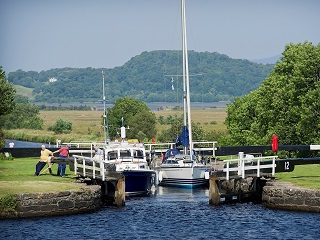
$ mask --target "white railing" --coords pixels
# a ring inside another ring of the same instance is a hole
[[[310,146],[310,150],[320,150],[320,145],[311,144]]]
[[[240,151],[238,159],[225,160],[222,162],[226,163],[226,167],[223,170],[223,172],[226,172],[226,180],[230,180],[230,172],[237,172],[236,176],[237,175],[240,176],[245,179],[245,172],[248,170],[256,170],[256,176],[259,177],[261,176],[261,169],[271,169],[271,173],[274,177],[276,164],[275,163],[277,156],[264,156],[266,157],[258,156],[256,157],[252,155],[248,155],[248,153],[245,158],[244,153]],[[234,166],[230,167],[230,164],[234,164],[238,166],[232,167]]]
[[[57,143],[57,147],[60,147],[62,145],[68,145],[72,147],[70,148],[91,148],[94,146],[92,145],[103,146],[104,144],[104,142],[89,142],[85,141],[81,142],[82,141],[79,141],[75,142],[67,142],[61,143],[60,141],[60,146],[58,142]]]
[[[89,176],[89,173],[86,171],[90,171],[90,174],[91,174],[93,179],[98,178],[102,180],[103,181],[105,181],[105,168],[104,161],[98,159],[86,157],[78,155],[73,155],[74,159],[74,171],[75,175],[79,174],[85,177],[88,176]],[[82,168],[82,172],[78,171],[78,168]],[[92,165],[89,165],[89,163],[92,163]]]

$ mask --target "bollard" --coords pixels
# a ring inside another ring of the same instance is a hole
[[[114,205],[120,207],[125,206],[125,181],[124,177],[117,180],[117,186],[114,197]]]
[[[218,179],[214,177],[210,177],[209,182],[209,204],[212,205],[218,205],[220,202],[220,194],[219,189],[217,185],[217,183]]]

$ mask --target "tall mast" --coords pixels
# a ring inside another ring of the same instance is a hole
[[[109,138],[107,141],[107,137],[109,137],[108,126],[107,113],[105,99],[106,101],[105,92],[105,84],[104,73],[102,70],[103,84],[103,100],[104,112],[103,116],[104,120],[104,142],[105,144],[109,143]]]
[[[190,105],[190,94],[189,73],[188,60],[187,43],[186,22],[186,9],[185,0],[181,0],[181,5],[182,13],[181,11],[182,19],[182,38],[183,70],[183,78],[184,110],[184,126],[187,126],[187,121],[188,123],[189,139],[189,145],[190,155],[192,155],[193,150],[192,133]],[[186,151],[186,147],[185,150],[183,151]]]

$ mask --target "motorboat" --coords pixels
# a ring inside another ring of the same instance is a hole
[[[136,195],[147,194],[151,192],[152,187],[156,182],[157,174],[155,170],[151,170],[148,164],[146,157],[146,153],[144,145],[140,143],[135,139],[131,140],[126,140],[122,140],[113,142],[108,144],[103,148],[104,154],[105,160],[104,158],[105,163],[114,164],[117,172],[123,173],[125,180],[125,189],[126,195]]]

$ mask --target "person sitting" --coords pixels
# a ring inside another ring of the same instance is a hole
[[[48,164],[48,167],[50,174],[52,173],[51,168],[50,159],[51,159],[50,155],[53,156],[53,152],[47,149],[46,149],[45,145],[42,145],[41,148],[41,153],[39,162],[36,165],[36,170],[34,176],[39,176],[41,171],[46,164]]]

